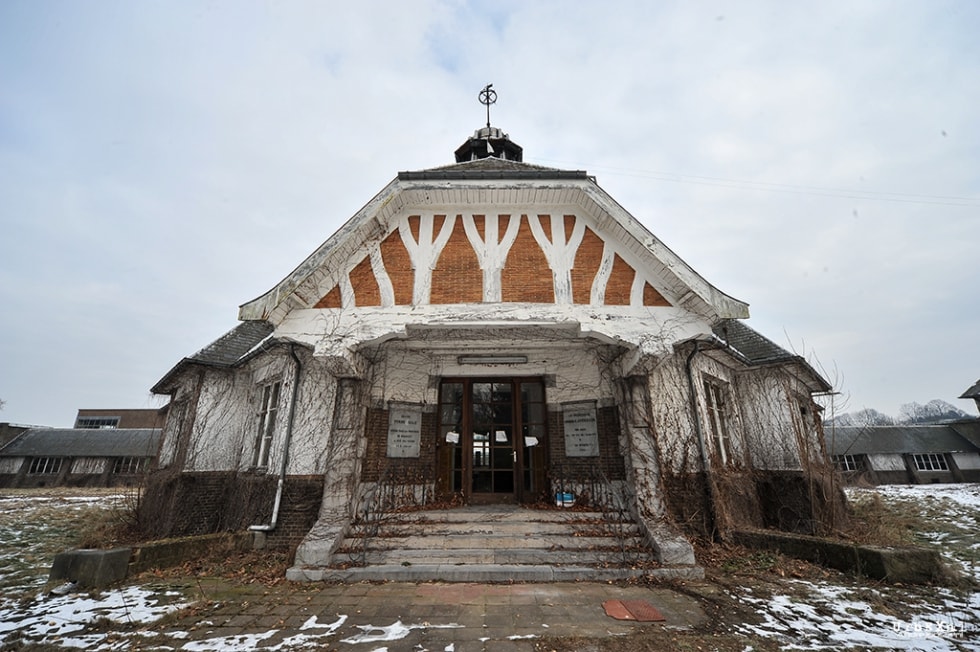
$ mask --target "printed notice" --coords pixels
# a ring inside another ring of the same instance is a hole
[[[502,430],[498,430],[495,434],[495,438],[496,442],[504,443],[508,441],[506,432]]]
[[[571,403],[563,404],[563,419],[566,457],[598,457],[599,453],[598,433],[595,401]]]
[[[449,443],[454,444],[458,444],[460,440],[460,435],[458,432],[450,431],[446,433],[445,441]]]
[[[420,453],[421,425],[422,411],[421,405],[405,404],[391,405],[389,412],[389,426],[387,444],[387,456],[394,458],[406,458],[419,457]]]
[[[525,447],[532,447],[538,445],[539,441],[537,437],[531,436],[525,436]]]

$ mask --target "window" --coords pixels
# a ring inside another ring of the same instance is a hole
[[[75,427],[81,429],[114,429],[118,427],[119,420],[119,416],[81,416],[76,419]]]
[[[146,466],[147,458],[141,457],[120,457],[114,459],[112,473],[115,474],[135,474],[142,473]]]
[[[274,435],[280,394],[281,383],[277,381],[263,386],[260,390],[260,405],[256,415],[257,427],[257,435],[253,467],[268,467],[272,439]]]
[[[729,416],[727,398],[727,387],[713,380],[704,380],[705,400],[711,438],[723,464],[727,464],[732,457],[732,451],[728,420]]]
[[[948,466],[944,455],[940,454],[915,454],[912,456],[916,470],[921,471],[948,471]]]
[[[863,461],[861,455],[855,455],[845,454],[843,455],[835,455],[833,458],[834,464],[839,471],[846,472],[859,471],[863,469]]]
[[[29,475],[44,474],[57,474],[61,471],[63,463],[63,458],[57,457],[39,457],[32,459],[28,472]]]

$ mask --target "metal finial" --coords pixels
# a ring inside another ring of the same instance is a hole
[[[497,93],[492,89],[493,83],[486,85],[481,91],[479,95],[479,101],[487,107],[487,123],[486,125],[489,130],[490,127],[490,105],[495,103],[497,98]]]

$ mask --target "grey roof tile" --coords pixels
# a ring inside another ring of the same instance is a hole
[[[762,364],[793,360],[799,357],[787,351],[739,320],[727,319],[719,322],[713,327],[713,333],[724,342],[738,352],[753,364]]]
[[[217,367],[231,367],[241,362],[257,349],[263,342],[272,337],[275,328],[267,322],[255,320],[242,322],[210,344],[191,356],[182,359],[159,380],[150,390],[156,394],[166,394],[172,391],[172,382],[182,370],[190,364],[198,364]]]
[[[855,454],[878,454],[980,452],[976,446],[962,436],[950,425],[922,425],[918,426],[867,426],[827,428],[824,432],[828,447],[832,455]]]
[[[0,457],[152,457],[156,455],[161,435],[161,429],[32,429],[24,432],[0,450]]]
[[[404,181],[413,180],[483,179],[588,179],[587,172],[579,170],[565,170],[491,157],[416,171],[400,171],[397,178]]]
[[[274,330],[272,325],[264,321],[246,321],[239,324],[227,333],[188,358],[193,361],[214,366],[232,366],[236,364],[263,341],[271,336]]]

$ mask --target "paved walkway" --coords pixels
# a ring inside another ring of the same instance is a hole
[[[300,649],[305,646],[333,650],[427,650],[443,652],[498,651],[532,651],[542,637],[602,637],[628,634],[639,628],[688,628],[706,619],[696,600],[669,589],[596,583],[502,584],[445,583],[331,584],[301,584],[288,582],[276,587],[203,585],[199,588],[214,602],[214,607],[170,623],[152,643],[190,650]],[[605,614],[602,603],[608,600],[644,600],[661,612],[667,621],[660,623],[617,620]]]

